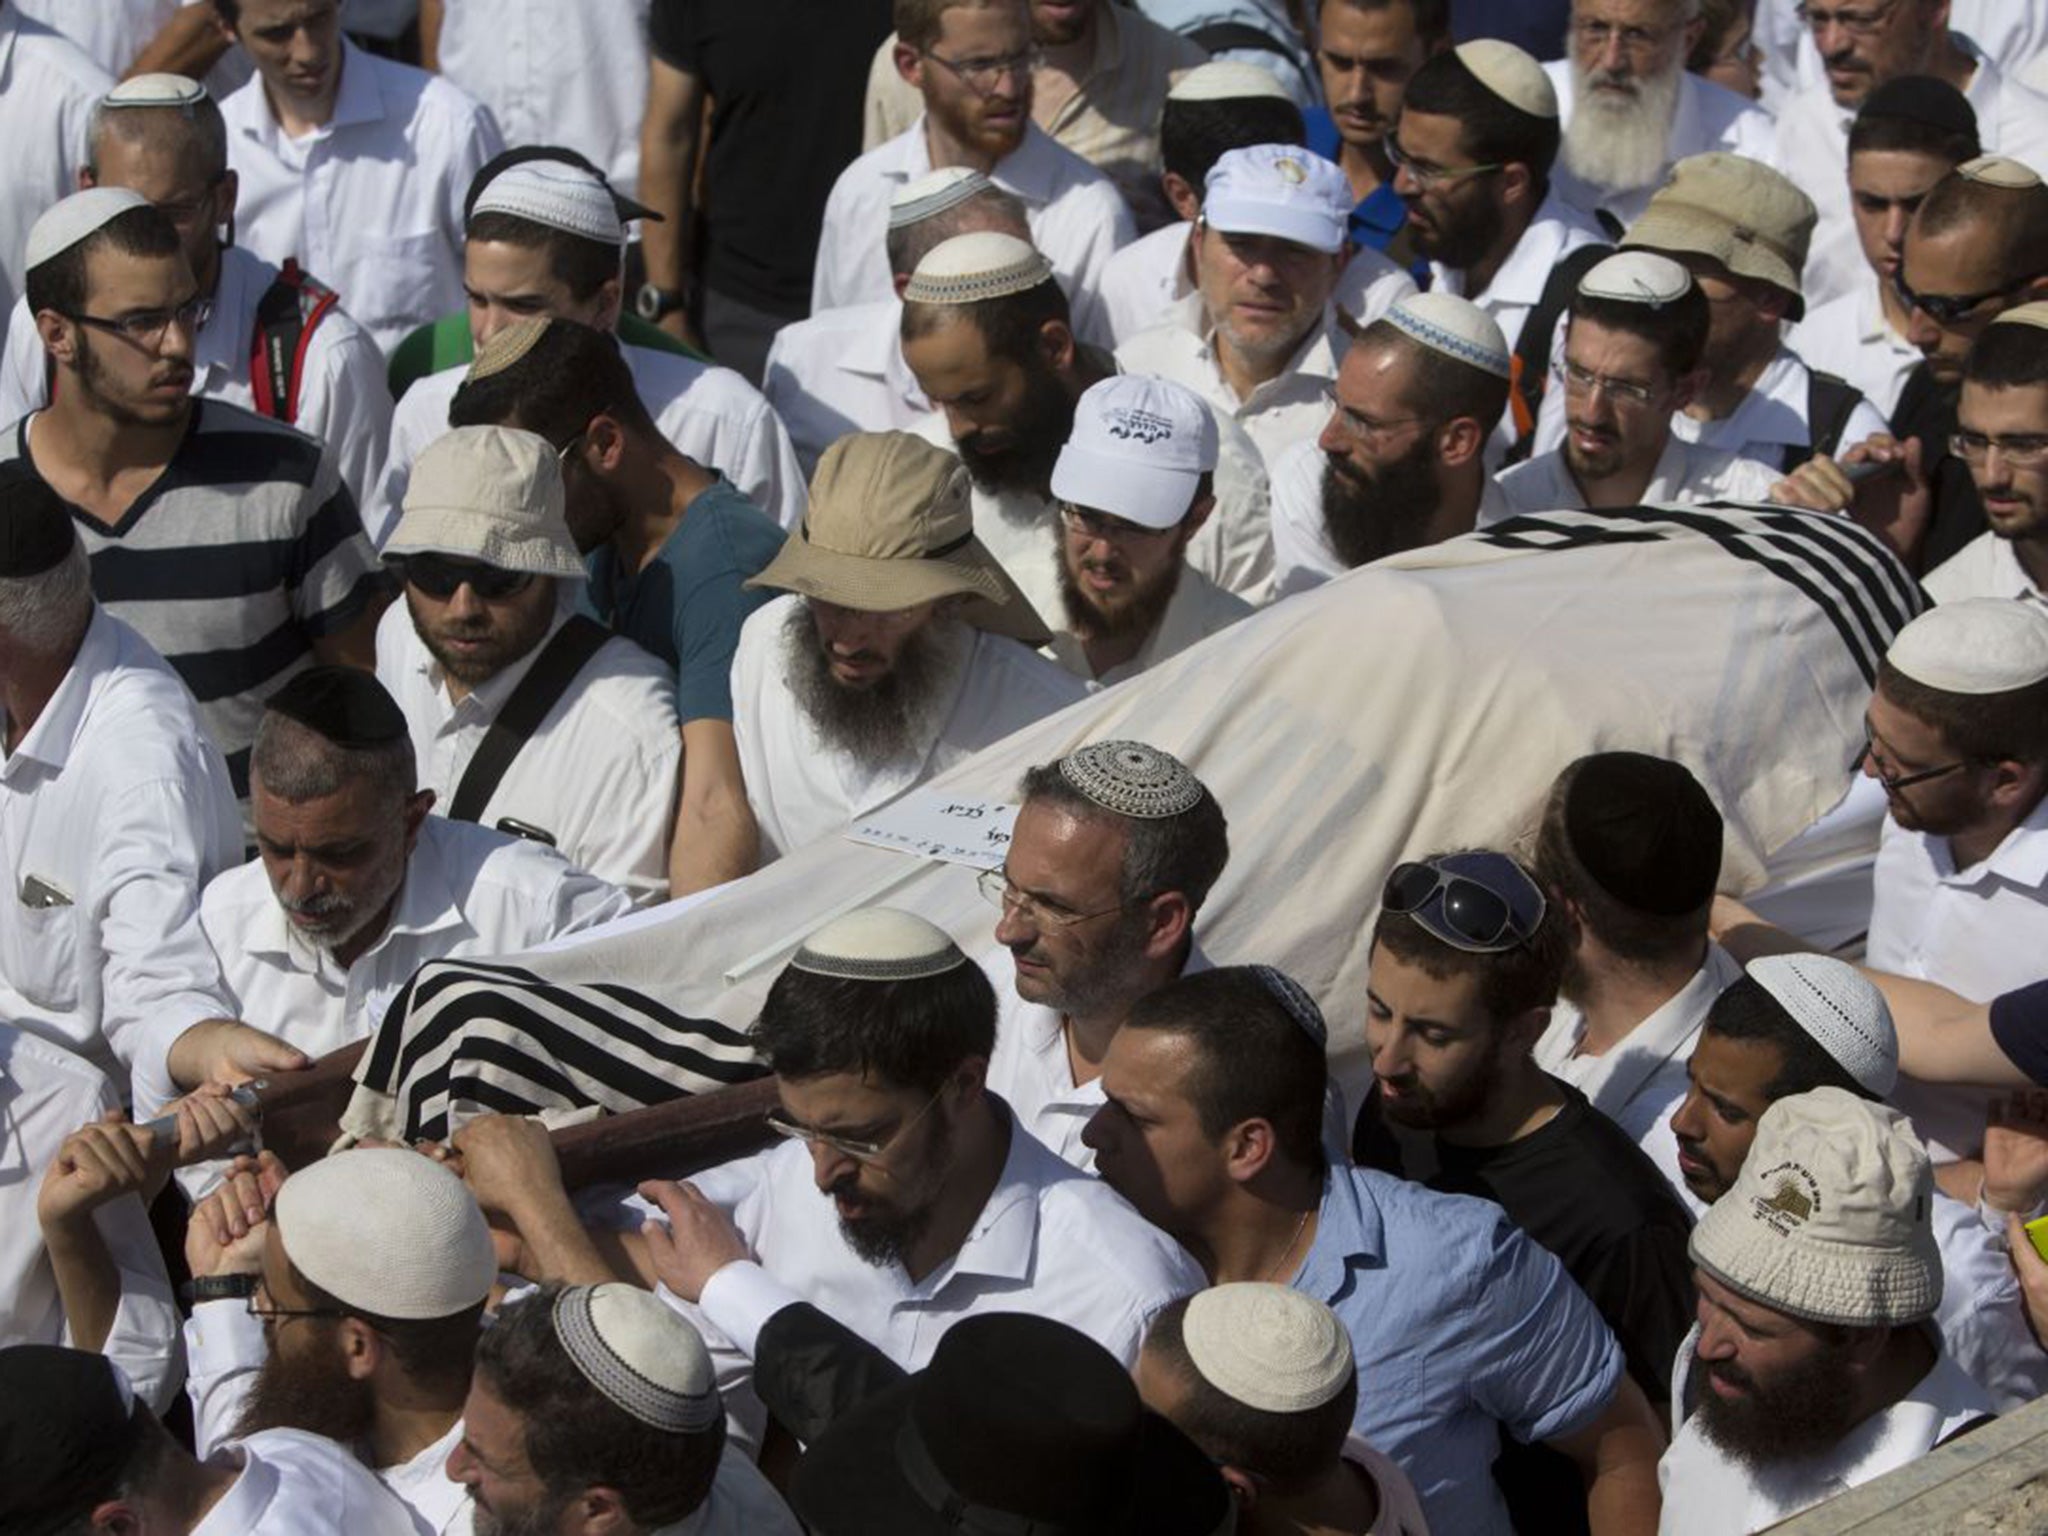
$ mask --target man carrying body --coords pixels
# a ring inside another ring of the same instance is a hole
[[[1076,1167],[1092,1170],[1095,1156],[1081,1134],[1104,1102],[1100,1074],[1109,1045],[1136,1001],[1187,971],[1208,966],[1194,950],[1194,919],[1229,859],[1227,828],[1222,809],[1205,787],[1178,759],[1137,741],[1093,743],[1026,774],[1019,792],[1022,803],[1001,870],[981,877],[981,890],[1001,910],[994,937],[1010,951],[1014,967],[1012,985],[1001,988],[997,1038],[988,1081],[1032,1134]]]
[[[811,304],[813,311],[886,298],[891,290],[881,245],[890,200],[899,186],[944,165],[968,165],[1024,201],[1034,244],[1046,253],[1074,305],[1076,328],[1085,338],[1105,343],[1109,336],[1095,291],[1108,255],[1137,234],[1130,212],[1109,179],[1032,123],[1031,26],[1027,0],[898,0],[894,67],[924,98],[924,114],[906,130],[859,158],[842,173],[827,201]]]
[[[193,336],[194,392],[288,422],[327,444],[349,489],[359,504],[376,486],[390,429],[391,407],[381,354],[326,287],[294,270],[291,277],[222,237],[233,225],[238,183],[227,162],[225,131],[219,109],[201,86],[177,76],[157,75],[126,81],[95,106],[89,158],[81,174],[82,185],[129,188],[149,199],[177,225],[188,265],[211,312]],[[49,403],[50,363],[24,299],[8,324],[4,370],[0,368],[0,421],[11,422]]]
[[[316,1058],[373,1033],[393,997],[428,959],[516,953],[629,912],[625,893],[582,872],[539,843],[430,814],[434,792],[419,789],[405,716],[372,675],[347,668],[317,668],[300,675],[271,698],[253,753],[252,801],[259,857],[210,881],[199,914],[241,1015]]]
[[[404,713],[422,788],[432,790],[439,813],[542,842],[645,906],[665,899],[681,748],[676,726],[673,675],[659,660],[575,610],[588,573],[566,522],[560,469],[553,445],[532,434],[498,426],[453,429],[421,454],[385,554],[405,579],[404,602],[385,613],[378,634],[378,678]],[[484,743],[510,732],[511,757]]]
[[[1076,405],[1074,430],[1054,467],[1050,488],[1060,503],[1062,622],[1049,646],[1054,659],[1093,688],[1109,686],[1147,670],[1252,613],[1252,606],[1186,564],[1186,547],[1215,509],[1216,420],[1191,390],[1162,379],[1125,374],[1090,386]]]
[[[1324,395],[1335,376],[1346,341],[1330,300],[1345,262],[1345,206],[1341,173],[1327,162],[1291,145],[1259,145],[1222,154],[1208,174],[1200,217],[1188,248],[1198,289],[1179,305],[1172,319],[1127,341],[1117,349],[1117,363],[1126,372],[1153,374],[1184,385],[1245,429],[1257,446],[1269,474],[1283,449],[1311,435],[1324,417]]]
[[[1983,331],[1966,356],[1957,409],[1958,430],[1951,443],[1975,484],[1991,528],[1925,577],[1924,587],[1939,603],[1969,597],[2023,598],[2048,605],[2048,336],[2048,303],[2036,302],[2007,311]]]
[[[679,897],[752,871],[758,835],[747,803],[732,726],[731,670],[742,622],[767,599],[742,585],[769,563],[785,541],[780,528],[725,479],[675,449],[658,430],[635,391],[632,377],[613,339],[584,325],[555,319],[523,322],[499,333],[478,358],[450,411],[452,425],[503,425],[544,437],[562,459],[566,518],[591,575],[582,598],[582,610],[673,667],[683,766],[669,866],[669,893]]]
[[[1723,818],[1694,776],[1678,763],[1630,752],[1606,752],[1580,758],[1560,773],[1544,806],[1534,857],[1536,873],[1573,937],[1557,1006],[1533,1053],[1539,1067],[1580,1091],[1634,1141],[1674,1186],[1683,1187],[1666,1121],[1687,1092],[1686,1066],[1712,1001],[1742,973],[1736,961],[1708,938],[1708,921],[1722,860]]]
[[[1485,450],[1510,401],[1513,361],[1498,324],[1475,304],[1455,295],[1431,292],[1406,299],[1352,342],[1330,395],[1330,415],[1318,439],[1289,448],[1276,469],[1273,490],[1273,534],[1277,593],[1285,596],[1391,554],[1443,541],[1511,515],[1507,502],[1485,466]]]
[[[1537,513],[1559,509],[1631,507],[1648,502],[1691,502],[1724,499],[1762,501],[1779,481],[1778,473],[1762,462],[1685,441],[1674,433],[1675,419],[1705,384],[1703,357],[1711,323],[1708,299],[1682,265],[1646,251],[1628,251],[1606,258],[1583,277],[1568,311],[1558,392],[1567,428],[1562,446],[1505,470],[1497,479],[1502,494],[1516,512]]]
[[[1921,1456],[1990,1413],[1990,1403],[1925,1326],[1943,1294],[1942,1272],[1928,1213],[1932,1181],[1926,1157],[1899,1114],[1834,1087],[1777,1102],[1763,1114],[1743,1173],[1696,1227],[1691,1244],[1700,1294],[1698,1327],[1682,1352],[1673,1412],[1683,1419],[1658,1469],[1667,1511],[1664,1530],[1678,1536],[1754,1532]]]
[[[1350,1333],[1363,1384],[1353,1426],[1412,1478],[1433,1528],[1476,1535],[1513,1529],[1490,1470],[1503,1431],[1525,1443],[1544,1442],[1572,1457],[1584,1475],[1592,1530],[1651,1532],[1658,1522],[1653,1463],[1664,1438],[1609,1329],[1557,1260],[1516,1228],[1496,1205],[1329,1161],[1320,1137],[1327,1068],[1321,1016],[1296,985],[1277,987],[1259,967],[1183,976],[1140,1001],[1111,1041],[1100,1080],[1105,1102],[1086,1132],[1104,1178],[1199,1257],[1212,1284],[1251,1279],[1286,1283],[1330,1304]]]
[[[276,264],[297,258],[337,287],[351,314],[383,350],[460,303],[462,195],[480,166],[505,146],[488,112],[451,84],[417,69],[363,51],[341,36],[341,0],[213,0],[222,32],[245,49],[257,73],[221,104],[229,136],[229,160],[240,178],[241,236],[254,253]]]
[[[1617,235],[1637,218],[1678,161],[1709,151],[1728,151],[1768,165],[1775,162],[1772,119],[1751,101],[1686,71],[1684,63],[1699,29],[1697,0],[1572,0],[1569,57],[1545,65],[1556,91],[1564,135],[1556,186],[1561,197]]]
[[[484,172],[464,225],[461,269],[473,345],[480,351],[501,331],[524,320],[557,317],[613,334],[619,322],[627,219],[645,211],[618,197],[596,173],[556,158],[532,158]],[[731,369],[710,366],[682,353],[620,342],[634,390],[664,437],[677,451],[726,474],[740,491],[788,528],[800,521],[804,499],[802,474],[781,424],[758,390]],[[399,514],[414,458],[449,426],[449,408],[466,375],[461,367],[451,367],[418,380],[406,391],[393,417],[390,463],[364,522],[381,549]]]
[[[747,618],[733,662],[733,725],[741,771],[766,860],[816,840],[980,750],[1080,697],[1080,686],[1029,648],[1045,640],[1045,626],[973,535],[965,470],[952,455],[907,433],[844,437],[825,452],[805,527],[748,586],[786,592]]]

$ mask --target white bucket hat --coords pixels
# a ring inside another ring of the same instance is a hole
[[[499,569],[574,580],[588,575],[565,519],[563,477],[555,448],[536,434],[495,425],[455,428],[426,447],[416,459],[403,501],[403,512],[382,553],[387,557],[434,553],[475,560]]]

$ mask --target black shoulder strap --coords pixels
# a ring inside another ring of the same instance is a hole
[[[1614,252],[1611,247],[1593,242],[1568,253],[1554,268],[1538,300],[1526,317],[1516,344],[1511,373],[1512,382],[1511,409],[1516,439],[1507,459],[1510,464],[1527,458],[1533,444],[1537,417],[1549,377],[1551,345],[1559,317],[1564,314],[1582,278],[1596,264]]]
[[[469,764],[445,814],[452,820],[477,822],[523,745],[565,692],[575,677],[611,635],[608,629],[586,616],[576,613],[562,625],[497,714]]]
[[[1261,51],[1275,54],[1292,61],[1296,56],[1283,42],[1255,26],[1239,22],[1216,22],[1196,28],[1184,34],[1212,55],[1228,51]]]
[[[1865,398],[1855,387],[1839,376],[1810,368],[1807,407],[1810,446],[1804,449],[1788,448],[1783,469],[1787,474],[1816,455],[1836,456],[1841,445],[1841,439],[1856,408]]]

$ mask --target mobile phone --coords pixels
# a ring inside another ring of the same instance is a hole
[[[2044,1261],[2048,1261],[2048,1215],[2025,1223],[2024,1228],[2036,1252]]]
[[[554,835],[545,829],[511,817],[501,817],[496,824],[496,829],[514,836],[539,843],[549,847],[555,847],[557,841]]]
[[[61,888],[40,876],[31,874],[24,878],[20,891],[20,899],[23,905],[32,910],[44,910],[73,905],[73,898]]]

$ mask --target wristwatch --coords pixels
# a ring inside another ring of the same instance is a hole
[[[226,1300],[246,1300],[253,1296],[258,1283],[258,1276],[246,1272],[194,1277],[182,1288],[187,1301],[195,1305],[204,1302]]]
[[[648,281],[637,290],[634,306],[636,314],[643,320],[652,323],[657,322],[665,316],[682,309],[686,302],[686,295],[678,290],[664,289]]]

